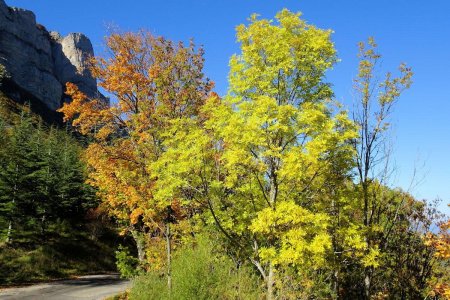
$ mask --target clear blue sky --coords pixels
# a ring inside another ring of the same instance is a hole
[[[187,41],[191,37],[206,50],[206,73],[216,84],[218,94],[224,94],[226,90],[229,57],[240,50],[235,42],[235,26],[246,22],[251,13],[257,13],[266,18],[271,18],[282,8],[303,12],[303,17],[310,23],[322,28],[335,30],[333,37],[341,62],[328,74],[328,78],[334,85],[337,99],[350,108],[352,102],[351,87],[357,66],[356,55],[358,42],[374,35],[384,56],[383,67],[387,70],[393,70],[401,61],[411,65],[415,74],[413,87],[401,98],[394,115],[394,157],[397,168],[397,185],[407,190],[415,165],[418,169],[418,178],[423,180],[412,192],[416,197],[431,199],[439,197],[445,202],[441,207],[449,213],[444,204],[450,202],[450,1],[438,0],[427,2],[416,0],[380,0],[376,1],[344,0],[295,0],[290,1],[248,0],[164,0],[96,1],[92,0],[62,1],[6,0],[8,5],[29,9],[36,13],[38,22],[50,30],[56,30],[63,34],[80,31],[90,37],[97,55],[101,54],[103,39],[107,32],[107,24],[114,24],[123,30],[148,29],[156,35],[163,35],[170,39]]]

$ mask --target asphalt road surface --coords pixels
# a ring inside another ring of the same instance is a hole
[[[116,275],[91,275],[89,276],[84,276],[71,280],[65,280],[48,283],[34,285],[26,287],[14,288],[9,288],[0,290],[0,299],[9,299],[58,300],[87,299],[98,300],[113,296],[127,289],[131,283],[126,280],[122,280]]]

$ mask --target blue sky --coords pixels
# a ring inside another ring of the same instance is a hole
[[[216,84],[216,91],[220,94],[226,93],[229,56],[239,51],[239,46],[235,41],[235,26],[247,22],[247,18],[254,12],[265,18],[272,18],[282,8],[303,12],[303,19],[321,28],[334,30],[333,38],[341,61],[328,75],[328,80],[333,83],[337,99],[349,108],[352,104],[352,78],[356,75],[357,61],[357,42],[374,35],[383,56],[383,70],[394,70],[400,62],[405,62],[412,67],[415,74],[413,86],[403,95],[394,112],[393,121],[394,158],[397,168],[395,184],[405,189],[409,186],[414,168],[418,169],[416,177],[422,182],[411,191],[416,197],[431,199],[439,197],[443,200],[442,208],[450,212],[444,205],[450,202],[450,7],[450,1],[438,0],[425,3],[417,0],[373,1],[343,0],[299,0],[295,1],[245,0],[196,0],[186,1],[164,0],[96,1],[92,0],[62,1],[6,0],[7,4],[31,10],[37,15],[37,21],[50,30],[56,30],[64,35],[70,32],[81,32],[90,37],[97,55],[103,53],[103,40],[109,24],[114,24],[123,30],[137,30],[144,27],[157,35],[163,35],[173,40],[188,41],[191,37],[205,48],[205,72]]]

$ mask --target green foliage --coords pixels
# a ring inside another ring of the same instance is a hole
[[[130,252],[128,248],[122,245],[119,245],[118,249],[115,253],[116,260],[116,264],[117,268],[120,273],[122,278],[132,278],[138,275],[139,275],[138,267],[139,263],[139,261],[137,258],[130,254]]]
[[[0,129],[2,138],[2,148],[0,152],[0,212],[0,222],[7,226],[2,226],[1,239],[9,242],[19,237],[23,232],[32,231],[38,236],[44,236],[50,223],[60,220],[68,220],[74,224],[82,220],[87,210],[96,206],[95,191],[85,183],[86,178],[84,165],[81,160],[81,149],[76,140],[67,133],[53,127],[46,127],[41,120],[32,115],[25,106],[14,119],[0,115]]]
[[[0,283],[8,283],[39,280],[97,271],[114,270],[113,248],[106,243],[117,238],[106,223],[95,225],[99,220],[86,219],[88,211],[97,206],[95,191],[85,183],[85,167],[81,159],[82,149],[76,140],[63,130],[47,126],[37,117],[31,113],[29,107],[22,107],[11,102],[0,93],[0,261]],[[91,230],[91,226],[101,227],[102,233],[97,228],[95,233]],[[104,239],[105,233],[109,237]]]
[[[213,249],[217,249],[210,240],[200,236],[195,244],[185,246],[176,252],[173,259],[173,288],[170,294],[167,287],[167,283],[164,277],[160,274],[156,272],[151,272],[143,276],[136,279],[129,295],[129,300],[140,299],[144,300],[151,299],[159,300],[168,299],[178,300],[199,299],[258,299],[260,295],[259,285],[260,283],[257,277],[251,274],[250,269],[242,265],[238,268],[229,258],[218,253]]]

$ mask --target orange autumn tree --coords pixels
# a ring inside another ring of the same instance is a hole
[[[138,33],[111,34],[107,39],[106,44],[110,54],[107,58],[97,57],[91,59],[91,71],[98,83],[111,97],[111,106],[99,99],[91,99],[81,92],[76,85],[68,83],[66,93],[72,98],[72,102],[64,105],[60,110],[64,115],[64,121],[71,121],[74,128],[82,134],[90,137],[92,141],[86,149],[85,157],[90,168],[89,183],[98,188],[103,205],[135,239],[138,250],[138,257],[141,262],[162,263],[152,260],[163,256],[164,244],[161,240],[166,239],[166,257],[170,260],[170,242],[176,231],[171,234],[169,224],[180,220],[188,208],[175,199],[161,201],[154,198],[156,176],[152,170],[152,165],[165,150],[163,144],[165,130],[170,126],[172,121],[178,118],[198,118],[199,109],[210,93],[213,85],[203,74],[203,48],[197,49],[191,40],[188,46],[170,41],[162,37],[156,37],[144,31]],[[183,222],[179,222],[178,227],[182,227]]]
[[[432,290],[429,295],[431,297],[441,297],[438,299],[450,299],[450,275],[447,270],[450,264],[450,219],[447,219],[439,224],[439,232],[436,234],[428,234],[427,239],[427,244],[435,249],[434,257],[437,259],[434,270],[435,275],[431,278],[430,283]]]

